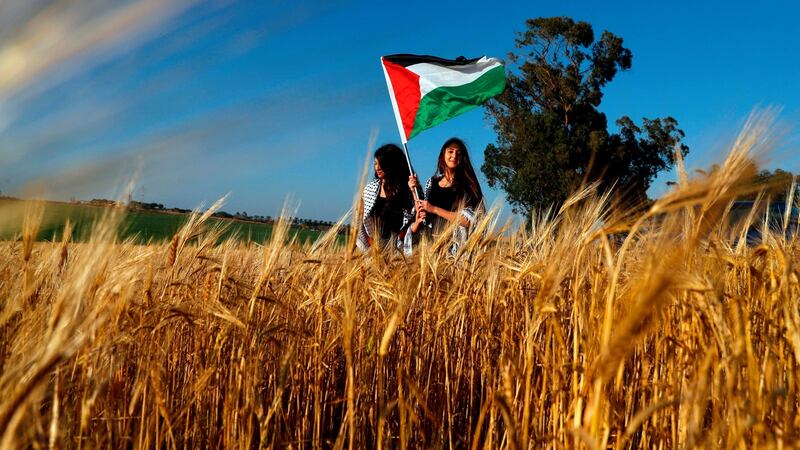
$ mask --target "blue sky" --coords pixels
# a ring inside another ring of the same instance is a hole
[[[445,57],[490,55],[505,58],[527,18],[564,15],[592,23],[596,36],[606,29],[622,37],[634,54],[632,70],[621,73],[608,87],[601,107],[611,123],[623,114],[635,119],[674,116],[686,134],[689,168],[706,167],[724,156],[725,149],[754,106],[782,106],[781,118],[791,129],[800,117],[799,60],[800,34],[795,30],[800,8],[790,3],[758,5],[748,2],[616,2],[605,6],[595,2],[474,2],[404,2],[402,7],[374,2],[266,2],[206,1],[163,11],[149,3],[120,28],[102,26],[116,10],[137,2],[116,2],[97,13],[96,2],[80,1],[69,4],[82,19],[68,22],[60,39],[50,41],[52,63],[5,86],[0,76],[0,191],[24,195],[32,182],[43,181],[48,197],[59,199],[111,196],[130,173],[139,172],[134,199],[190,208],[232,193],[224,210],[276,216],[288,194],[300,205],[298,216],[334,221],[349,209],[373,131],[377,143],[400,142],[379,63],[380,55],[399,53],[430,54]],[[480,108],[420,134],[408,143],[413,163],[423,179],[433,172],[439,146],[449,136],[461,136],[467,143],[476,168],[482,164],[484,147],[496,139]],[[3,49],[19,44],[25,32],[35,33],[37,16],[21,7],[15,13],[21,28],[0,34],[0,69]],[[792,130],[767,165],[800,172],[800,161],[793,155],[797,133]],[[659,195],[671,173],[656,180],[650,194]],[[61,48],[74,40],[88,43],[77,51]],[[503,196],[483,185],[490,202]]]

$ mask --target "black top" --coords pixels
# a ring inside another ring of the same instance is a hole
[[[465,192],[457,186],[443,187],[439,186],[439,182],[441,178],[434,178],[431,185],[428,202],[433,205],[448,211],[454,211],[460,206],[460,202],[465,199],[464,206],[471,207],[476,206],[469,195],[468,197]],[[447,225],[447,221],[436,215],[431,214],[428,216],[435,230]]]
[[[380,238],[384,240],[388,240],[392,234],[398,234],[402,227],[404,217],[402,209],[394,199],[389,200],[385,197],[378,197],[376,199],[370,217],[378,223],[377,229],[380,231]]]

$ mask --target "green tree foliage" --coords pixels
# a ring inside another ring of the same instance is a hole
[[[748,186],[747,193],[739,196],[737,200],[754,200],[760,195],[764,195],[774,202],[784,201],[791,188],[792,183],[796,180],[797,175],[789,171],[777,168],[773,172],[766,169],[759,170],[758,163],[754,160],[747,161],[747,169],[751,176],[750,182],[753,186]],[[705,175],[713,176],[720,168],[719,164],[713,164],[709,170],[696,169],[696,172]],[[800,191],[796,185],[794,193],[796,199],[800,195]],[[668,181],[666,185],[675,185],[675,182]]]
[[[756,184],[763,186],[763,190],[766,195],[770,197],[772,201],[784,201],[786,196],[790,188],[795,176],[792,172],[786,171],[778,168],[771,172],[768,170],[763,170],[758,173],[755,178]],[[756,197],[754,195],[750,197]]]
[[[657,172],[673,166],[676,145],[685,156],[689,148],[680,142],[685,135],[674,118],[643,119],[641,125],[636,125],[627,115],[617,119],[617,133],[609,133],[606,115],[597,110],[603,96],[603,89],[619,71],[630,69],[632,61],[631,51],[623,46],[623,39],[605,30],[597,41],[591,25],[564,17],[528,19],[526,31],[518,34],[516,41],[518,52],[509,54],[508,79],[506,91],[486,104],[487,113],[498,135],[498,143],[487,145],[482,169],[492,187],[501,187],[517,213],[531,214],[532,208],[543,208],[560,203],[583,183],[599,180],[603,189],[613,186],[629,201],[636,202],[646,199],[646,191]]]

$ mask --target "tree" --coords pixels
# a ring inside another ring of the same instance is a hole
[[[783,170],[779,168],[771,172],[765,169],[759,172],[755,178],[755,183],[763,187],[764,194],[769,196],[772,201],[784,201],[790,188],[795,179],[795,176],[792,172]],[[754,194],[747,198],[756,198]]]
[[[489,144],[485,150],[485,160],[482,169],[490,185],[504,190],[515,212],[531,215],[532,209],[558,205],[583,183],[599,181],[602,189],[614,187],[630,202],[646,200],[646,191],[657,172],[673,166],[676,146],[684,156],[689,148],[680,142],[685,135],[674,118],[644,119],[639,127],[627,115],[617,119],[617,133],[609,133],[606,115],[597,109],[603,97],[603,89],[620,71],[631,68],[632,52],[624,46],[621,38],[605,30],[596,42],[591,24],[564,17],[528,19],[526,32],[517,34],[518,55],[510,52],[506,91],[486,103],[487,114],[497,134],[497,145]]]
[[[737,197],[738,200],[752,201],[756,199],[759,195],[763,195],[769,198],[771,202],[783,202],[791,189],[792,183],[797,181],[797,175],[789,171],[777,168],[773,172],[766,169],[759,170],[757,161],[750,159],[746,163],[746,173],[750,174],[748,182],[752,184],[747,192]],[[696,169],[694,170],[700,174],[708,176],[714,176],[721,168],[719,164],[713,164],[708,170]],[[794,191],[795,202],[800,193],[797,185]],[[678,184],[673,181],[668,181],[666,185],[671,186]]]

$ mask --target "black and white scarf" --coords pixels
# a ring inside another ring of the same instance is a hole
[[[481,211],[481,204],[476,208],[465,206],[460,210],[461,215],[469,222],[469,226],[464,226],[459,223],[453,230],[453,243],[450,250],[451,254],[455,254],[460,246],[466,241],[470,230],[475,223],[476,217],[476,210]],[[432,177],[427,180],[424,190],[424,199],[429,199],[434,182],[438,182],[441,177]],[[433,228],[433,221],[429,221],[425,220],[423,226],[429,229]]]
[[[376,233],[373,226],[373,222],[370,217],[381,189],[381,180],[376,179],[365,185],[362,195],[363,209],[357,242],[357,247],[365,252],[370,246],[371,242],[375,239]],[[403,208],[403,220],[400,235],[395,243],[396,247],[408,255],[411,251],[410,240],[408,242],[408,248],[406,248],[406,240],[404,239],[408,226],[413,222],[416,215],[415,208]]]

